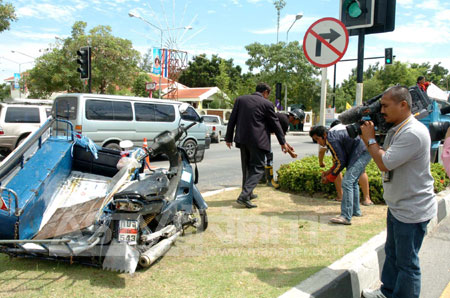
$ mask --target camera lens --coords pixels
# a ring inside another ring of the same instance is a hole
[[[349,136],[352,138],[356,138],[357,136],[361,134],[360,124],[358,123],[352,123],[354,124],[347,125],[346,128],[347,131]]]

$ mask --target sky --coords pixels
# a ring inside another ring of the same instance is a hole
[[[233,59],[235,65],[240,65],[246,73],[248,69],[244,62],[249,58],[245,46],[255,42],[266,44],[277,43],[277,12],[272,0],[18,0],[4,0],[3,3],[13,3],[18,20],[11,23],[10,30],[0,32],[0,82],[19,72],[33,67],[35,58],[43,54],[46,49],[57,46],[58,39],[70,36],[73,23],[80,20],[87,22],[87,31],[98,25],[106,25],[111,27],[114,36],[131,40],[134,48],[143,54],[153,47],[160,47],[162,31],[164,45],[170,41],[176,49],[186,51],[189,58],[204,53],[208,55],[216,54],[223,59]],[[450,71],[450,0],[428,0],[424,1],[396,0],[396,23],[394,32],[366,35],[364,57],[384,56],[384,49],[391,47],[395,56],[395,60],[412,63],[439,63]],[[306,30],[316,21],[325,17],[339,18],[339,0],[286,0],[286,6],[281,10],[278,41],[292,41],[297,40],[302,44]],[[356,62],[338,62],[336,69],[336,82],[340,83],[349,76],[351,69],[356,67]],[[351,35],[347,50],[342,59],[352,59],[357,58],[358,37]],[[365,60],[365,67],[378,61],[382,66],[385,59]],[[328,67],[328,77],[332,85],[333,79],[333,67]],[[295,22],[296,15],[301,13],[303,17]],[[129,17],[130,12],[142,18]],[[189,30],[183,28],[189,26],[193,28]]]

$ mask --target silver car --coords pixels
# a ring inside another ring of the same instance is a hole
[[[25,140],[28,135],[38,129],[47,119],[51,112],[51,106],[47,105],[21,104],[7,103],[0,103],[0,154],[5,156],[15,149],[17,147]]]

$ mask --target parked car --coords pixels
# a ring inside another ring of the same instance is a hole
[[[31,133],[37,130],[48,118],[51,112],[51,105],[45,104],[46,105],[28,104],[24,102],[17,103],[12,102],[8,103],[0,103],[0,154],[6,156],[23,142],[27,137]]]
[[[125,96],[120,96],[100,94],[65,94],[55,98],[52,111],[56,113],[55,117],[68,120],[74,125],[74,130],[88,137],[97,145],[111,149],[120,150],[119,143],[124,140],[130,140],[137,146],[141,147],[145,137],[149,143],[161,132],[175,129],[180,121],[182,125],[189,125],[192,121],[201,122],[201,118],[191,105],[184,114],[180,115],[178,107],[183,103],[175,101]],[[191,161],[202,161],[206,149],[208,149],[211,141],[205,123],[198,123],[189,130],[184,138],[179,141],[180,145],[185,148]]]
[[[215,141],[217,143],[221,142],[221,138],[224,138],[226,133],[227,127],[224,123],[221,117],[214,115],[203,115],[203,120],[206,125],[208,129],[209,134],[211,138],[211,141]]]

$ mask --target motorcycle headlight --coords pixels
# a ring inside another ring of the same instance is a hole
[[[135,200],[127,199],[117,199],[113,201],[115,208],[119,211],[136,212],[140,211],[143,207],[143,203],[139,201]]]

